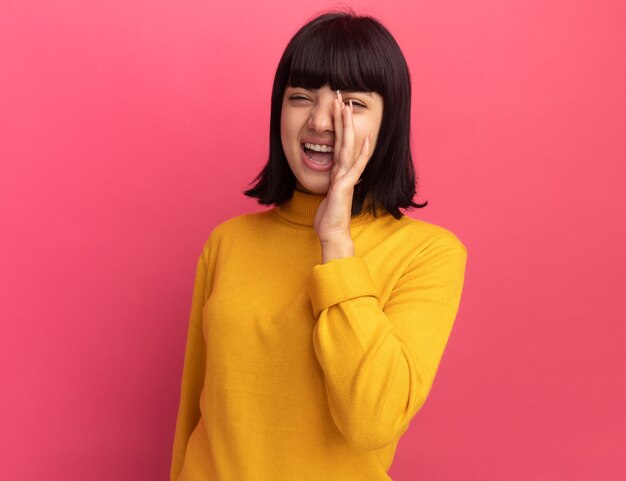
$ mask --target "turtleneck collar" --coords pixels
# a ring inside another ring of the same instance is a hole
[[[276,213],[286,220],[300,225],[313,226],[316,213],[319,206],[326,196],[325,194],[310,194],[294,189],[291,199],[275,208]],[[376,218],[370,212],[365,210],[360,214],[352,217],[351,221],[351,225],[372,221]],[[378,211],[378,216],[382,215],[382,212]]]

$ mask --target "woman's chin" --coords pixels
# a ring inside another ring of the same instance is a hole
[[[329,179],[325,182],[308,182],[305,184],[303,184],[298,181],[296,185],[297,190],[307,193],[311,194],[320,195],[327,195],[329,188]]]

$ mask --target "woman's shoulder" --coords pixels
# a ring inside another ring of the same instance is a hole
[[[265,222],[271,218],[271,209],[254,212],[250,212],[237,215],[222,221],[215,225],[211,233],[219,236],[228,234],[230,232],[237,232],[243,229],[255,226],[261,224],[265,224]]]
[[[447,227],[424,220],[411,217],[405,214],[397,221],[400,228],[398,230],[401,234],[416,241],[423,245],[455,247],[461,248],[467,252],[467,248],[459,236]]]
[[[227,241],[247,235],[251,229],[256,229],[267,225],[267,221],[271,219],[271,210],[262,210],[264,211],[240,214],[221,221],[216,224],[210,229],[209,234],[203,246],[203,251],[206,255],[212,246],[218,247],[222,242]]]

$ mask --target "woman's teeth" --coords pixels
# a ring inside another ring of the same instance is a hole
[[[304,146],[305,148],[319,152],[333,152],[333,147],[325,145],[314,144],[306,142],[305,141]]]

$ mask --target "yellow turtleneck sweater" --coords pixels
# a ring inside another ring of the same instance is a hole
[[[353,217],[350,228],[356,255],[322,263],[321,248],[312,224],[315,213],[324,196],[295,192],[291,200],[282,206],[233,218],[213,228],[198,260],[189,325],[170,481],[389,481],[388,472],[399,440],[428,396],[457,313],[463,285],[467,251],[459,239],[447,229],[405,216],[396,221],[389,213],[375,218],[367,213]]]

